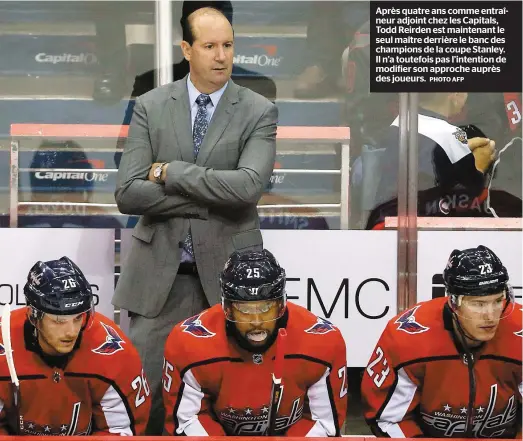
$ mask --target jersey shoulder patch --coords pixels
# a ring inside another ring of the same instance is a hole
[[[92,352],[102,355],[106,355],[107,356],[112,355],[119,351],[124,350],[123,343],[126,343],[121,337],[115,329],[111,326],[100,321],[98,324],[104,329],[105,333],[105,339],[96,349],[92,349]]]
[[[410,334],[417,334],[425,332],[429,330],[430,328],[423,325],[416,320],[415,314],[418,309],[422,305],[418,305],[406,311],[395,320],[394,324],[398,325],[396,329]]]
[[[200,338],[208,338],[213,337],[217,334],[211,331],[205,326],[202,323],[201,317],[205,314],[206,310],[204,312],[189,318],[182,322],[180,325],[182,329],[182,332],[187,333],[195,337]]]
[[[335,326],[329,321],[320,317],[317,317],[317,322],[307,329],[305,331],[306,333],[313,334],[326,334],[332,331],[336,330]]]

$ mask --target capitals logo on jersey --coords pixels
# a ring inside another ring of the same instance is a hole
[[[424,332],[430,329],[430,328],[424,326],[417,322],[414,315],[416,311],[421,305],[419,305],[402,314],[394,323],[399,325],[397,329],[406,332],[410,334],[416,334]]]
[[[111,355],[119,351],[124,349],[121,343],[125,343],[115,330],[110,326],[101,322],[100,322],[107,334],[105,342],[97,348],[92,350],[92,352],[103,355]]]
[[[183,331],[189,333],[194,336],[200,338],[207,338],[215,336],[216,334],[212,332],[202,325],[200,318],[204,313],[202,313],[185,320],[181,325],[184,328]]]
[[[307,333],[314,334],[325,334],[327,333],[335,330],[335,328],[333,324],[325,319],[318,317],[316,323],[308,329],[304,331]]]

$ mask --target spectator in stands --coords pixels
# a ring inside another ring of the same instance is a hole
[[[476,137],[469,140],[465,131],[449,123],[448,117],[460,112],[467,98],[467,93],[422,93],[420,99],[418,127],[418,216],[433,216],[486,215],[477,211],[481,209],[481,196],[485,187],[485,174],[495,157],[494,141],[481,137]],[[380,177],[375,198],[376,208],[370,213],[366,229],[378,228],[384,222],[384,216],[397,216],[397,193],[399,150],[399,116],[393,122],[380,141],[381,147],[385,149],[381,157],[379,169],[374,171],[376,176]]]
[[[189,15],[183,22],[185,40],[180,45],[189,64],[190,74],[182,79],[155,89],[137,98],[127,140],[120,164],[115,195],[121,213],[141,216],[134,230],[129,256],[122,268],[112,303],[132,313],[130,320],[130,337],[140,352],[153,396],[150,424],[147,433],[151,435],[161,435],[163,427],[164,414],[161,391],[163,348],[171,328],[179,321],[221,301],[217,274],[234,250],[259,249],[263,246],[257,211],[257,204],[272,175],[275,158],[278,111],[275,105],[259,94],[235,84],[231,79],[234,50],[234,36],[231,24],[221,11],[213,8],[201,8]]]
[[[473,125],[477,127],[488,137],[496,141],[499,157],[489,171],[487,180],[488,196],[485,202],[487,211],[498,217],[522,217],[522,169],[523,165],[522,152],[522,107],[521,92],[517,93],[470,93],[463,111],[454,117],[451,122],[457,125]]]
[[[310,4],[310,17],[307,28],[307,46],[306,67],[297,79],[294,92],[296,98],[322,98],[335,94],[340,88],[340,58],[344,49],[351,40],[355,32],[363,22],[369,19],[369,2],[351,1],[340,2],[336,1],[315,1]]]
[[[352,41],[343,54],[342,69],[346,85],[345,106],[345,122],[351,129],[351,219],[355,228],[365,224],[369,211],[374,208],[372,196],[376,186],[363,178],[375,173],[375,164],[379,159],[382,148],[378,143],[398,113],[398,94],[370,92],[370,24],[368,20],[355,34]],[[522,165],[521,130],[521,93],[471,93],[464,106],[458,113],[449,115],[448,121],[453,125],[465,128],[474,126],[480,129],[481,136],[495,140],[499,151],[499,159],[485,175],[485,186],[488,190],[483,196],[485,201],[474,205],[481,207],[482,213],[502,217],[522,217]]]

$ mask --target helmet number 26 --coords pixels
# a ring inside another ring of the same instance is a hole
[[[63,285],[64,289],[73,289],[77,287],[77,284],[75,280],[71,278],[68,278],[63,280]]]

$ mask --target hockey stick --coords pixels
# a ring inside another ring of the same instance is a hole
[[[268,423],[267,436],[275,436],[276,430],[276,422],[277,414],[282,399],[284,386],[282,381],[283,377],[283,365],[285,350],[285,345],[287,334],[285,328],[280,328],[278,331],[278,335],[276,341],[276,351],[274,367],[274,371],[272,375],[272,385],[271,396],[269,406]]]
[[[10,317],[11,313],[9,304],[6,303],[2,311],[1,324],[1,331],[4,349],[9,372],[14,388],[14,404],[16,411],[17,419],[16,424],[18,432],[19,425],[23,427],[23,422],[22,418],[19,414],[19,381],[14,364],[13,353],[11,341],[10,324]]]

